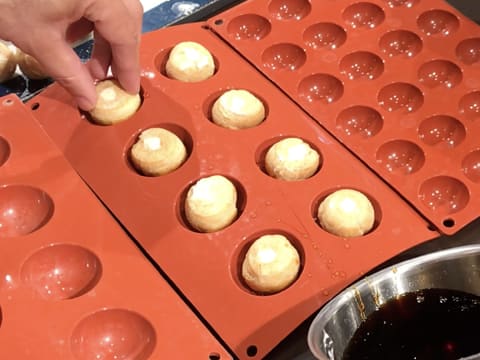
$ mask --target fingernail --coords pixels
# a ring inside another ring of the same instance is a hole
[[[85,111],[89,111],[93,109],[95,104],[90,100],[84,97],[81,96],[76,98],[77,106],[78,104],[79,108]]]

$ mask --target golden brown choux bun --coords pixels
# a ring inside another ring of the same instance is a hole
[[[246,254],[242,266],[242,276],[248,287],[257,292],[262,293],[269,294],[278,292],[286,288],[296,280],[300,269],[300,256],[296,249],[284,235],[264,235],[253,242]]]
[[[266,154],[265,161],[265,167],[268,174],[273,177],[284,180],[290,181],[303,180],[309,178],[317,171],[320,164],[320,156],[318,152],[310,147],[311,146],[299,138],[291,137],[281,140],[270,147]]]
[[[15,51],[4,43],[0,41],[0,83],[8,80],[13,77],[17,65],[17,61]]]
[[[318,219],[323,229],[335,235],[343,237],[354,237],[361,236],[368,232],[373,228],[375,220],[375,213],[373,205],[368,198],[361,192],[351,189],[342,189],[332,193],[323,200],[319,206],[318,211]]]
[[[215,66],[213,58],[210,52],[202,45],[198,43],[189,41],[179,43],[170,51],[165,70],[168,77],[184,82],[198,82],[203,81],[211,77],[215,71]]]
[[[49,76],[35,58],[19,50],[17,56],[19,68],[26,77],[33,80],[40,80],[48,78]]]
[[[220,126],[231,129],[241,129],[250,128],[258,125],[265,119],[265,108],[262,102],[255,96],[248,91],[240,89],[241,90],[229,90],[222,94],[215,102],[212,108],[212,121]]]
[[[187,156],[187,152],[184,144],[174,133],[162,128],[150,128],[141,132],[136,143],[132,146],[130,154],[131,160],[135,168],[141,173],[148,176],[157,176],[166,174],[178,168],[185,160]]]
[[[95,107],[89,112],[93,121],[98,124],[103,125],[110,125],[118,123],[127,119],[133,115],[138,109],[141,103],[141,98],[139,94],[130,94],[123,90],[116,80],[109,79],[98,82],[96,86],[97,100]]]
[[[232,182],[223,176],[219,175],[212,176],[203,178],[196,182],[188,191],[185,203],[185,213],[188,221],[192,227],[201,232],[214,232],[222,229],[231,224],[235,219],[237,215],[237,194],[236,189]]]

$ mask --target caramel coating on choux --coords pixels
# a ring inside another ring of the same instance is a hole
[[[14,51],[8,46],[2,42],[0,42],[0,83],[8,80],[13,77],[16,69],[17,63],[16,55]]]
[[[232,182],[223,176],[219,175],[212,176],[203,178],[197,181],[188,191],[185,202],[185,214],[188,221],[192,227],[201,232],[212,232],[220,230],[231,224],[235,219],[238,213],[237,206],[237,192],[235,187]]]
[[[98,82],[96,86],[97,100],[95,107],[89,112],[93,121],[98,124],[103,125],[112,125],[125,120],[132,116],[138,109],[141,103],[141,98],[139,94],[130,94],[121,88],[120,84],[115,80],[108,79]]]
[[[177,135],[163,128],[150,128],[141,132],[137,140],[131,149],[130,156],[132,163],[137,170],[144,175],[151,176],[158,176],[167,174],[177,169],[185,160],[187,156],[187,152],[184,144]]]
[[[235,130],[249,128],[259,125],[265,119],[265,108],[263,103],[254,95],[248,91],[243,89],[234,89],[225,92],[216,100],[212,108],[212,121],[218,125],[227,128]]]
[[[307,179],[317,172],[320,162],[320,156],[318,152],[310,147],[310,145],[299,138],[291,137],[280,140],[271,146],[266,153],[265,162],[265,169],[270,176],[287,181],[294,181]]]
[[[375,211],[373,206],[367,196],[360,192],[352,189],[342,189],[332,193],[321,202],[318,208],[318,219],[322,228],[335,235],[343,237],[354,237],[361,236],[367,233],[373,228],[375,220]]]
[[[300,256],[296,249],[285,236],[276,234],[262,236],[253,242],[247,251],[242,264],[242,275],[243,279],[249,288],[260,293],[271,294],[283,290],[292,284],[298,276],[300,269]]]
[[[203,81],[211,77],[215,71],[215,66],[213,58],[210,52],[202,45],[198,43],[189,41],[179,43],[170,51],[166,65],[165,70],[168,77],[184,82],[198,82]]]
[[[19,50],[17,56],[19,68],[26,77],[33,80],[40,80],[48,78],[49,76],[43,68],[35,58],[30,55],[23,52]]]

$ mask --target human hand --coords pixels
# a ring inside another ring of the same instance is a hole
[[[35,58],[49,75],[73,95],[79,107],[84,110],[91,110],[96,102],[94,80],[105,78],[110,66],[113,75],[127,92],[139,93],[140,84],[139,47],[143,9],[139,0],[0,0],[0,38],[13,42],[18,47]],[[93,30],[94,34],[94,47],[90,61],[83,65],[70,44],[86,36]]]

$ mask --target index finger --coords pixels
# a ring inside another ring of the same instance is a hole
[[[93,22],[96,30],[110,45],[112,53],[112,69],[123,88],[130,93],[138,93],[140,88],[140,74],[139,51],[143,11],[141,3],[137,0],[119,0],[115,1],[107,0],[96,0],[87,8],[85,17]]]

